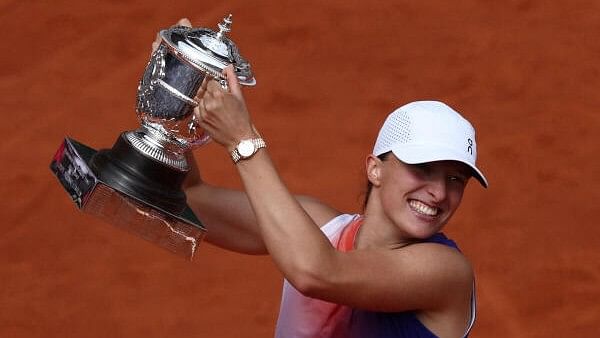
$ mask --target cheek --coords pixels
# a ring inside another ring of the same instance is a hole
[[[402,209],[406,199],[407,194],[411,191],[411,186],[409,181],[408,183],[405,179],[401,180],[396,177],[387,177],[380,187],[381,191],[381,202],[383,206],[386,210],[391,211]]]
[[[462,200],[463,195],[464,191],[464,187],[460,187],[462,188],[453,189],[449,190],[448,195],[449,206],[452,211],[453,212],[458,208]]]
[[[399,197],[389,185],[383,185],[381,188],[381,203],[384,209],[384,210],[388,210],[393,207],[397,204],[397,200],[399,200]]]

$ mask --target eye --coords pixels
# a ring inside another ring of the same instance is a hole
[[[458,175],[448,175],[447,178],[450,183],[462,184],[462,185],[466,184],[466,183],[468,179],[466,176],[457,174]]]

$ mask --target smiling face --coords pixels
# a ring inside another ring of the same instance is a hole
[[[395,238],[408,240],[413,239],[425,239],[440,231],[449,220],[460,204],[466,184],[471,175],[469,169],[465,164],[455,161],[440,161],[421,164],[405,164],[398,159],[392,153],[383,161],[371,156],[367,160],[367,169],[369,180],[373,185],[372,198],[375,205],[367,208],[367,213],[375,214],[378,221],[386,224],[390,227],[387,232],[393,232]]]

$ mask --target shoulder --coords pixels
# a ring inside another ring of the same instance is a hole
[[[474,273],[471,265],[467,258],[458,250],[454,247],[436,242],[426,242],[405,247],[405,253],[419,257],[420,263],[427,266],[427,278],[422,280],[423,286],[427,290],[425,298],[416,312],[417,318],[431,331],[445,335],[453,336],[464,333],[473,315],[474,279]]]
[[[399,257],[403,257],[407,256],[419,261],[422,264],[427,264],[433,272],[441,274],[448,272],[460,272],[459,277],[472,277],[472,267],[469,261],[458,249],[451,240],[444,238],[443,241],[420,242],[408,245],[395,250]]]
[[[449,305],[453,306],[458,302],[463,302],[470,297],[474,278],[474,274],[472,266],[468,259],[455,247],[437,242],[422,242],[403,247],[397,250],[397,259],[405,264],[407,259],[411,261],[422,269],[422,273],[427,276],[424,286],[428,287],[428,293],[431,298],[429,303],[432,308],[443,308]]]

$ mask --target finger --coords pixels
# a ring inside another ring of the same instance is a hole
[[[196,98],[199,99],[203,98],[207,90],[208,82],[213,78],[208,75],[206,75],[203,80],[200,87],[197,92],[196,94]]]
[[[194,114],[198,122],[204,122],[207,120],[208,114],[206,109],[206,105],[205,100],[204,101],[203,99],[198,102],[198,106],[194,109]]]
[[[201,101],[201,108],[200,110],[202,119],[205,120],[208,118],[209,112],[212,108],[211,98],[210,94],[208,95],[206,95]]]
[[[200,103],[199,101],[199,105],[194,108],[193,111],[193,118],[198,124],[202,119],[200,109]]]
[[[214,89],[212,89],[211,82],[213,82],[214,81],[209,81],[207,85],[207,87],[204,93],[202,98],[205,103],[205,108],[207,103],[215,100],[214,91]]]
[[[214,96],[217,96],[224,93],[226,91],[225,90],[221,85],[220,83],[213,79],[207,83],[207,89],[206,93],[209,93]]]
[[[162,40],[162,39],[159,32],[158,34],[157,32],[155,40],[151,43],[152,53],[153,53],[157,50]]]
[[[160,32],[158,32],[154,41],[151,46],[152,50],[153,54],[158,48],[162,40],[161,35],[160,37]],[[191,21],[189,19],[185,18],[181,18],[174,26],[179,26],[192,27]]]
[[[231,93],[236,97],[241,100],[243,100],[242,90],[238,80],[237,76],[234,71],[233,65],[229,65],[224,69],[223,73],[226,77],[229,88],[230,93]]]
[[[208,93],[207,94],[202,101],[203,101],[203,109],[205,110],[205,114],[202,116],[205,118],[210,118],[211,115],[214,116],[216,111],[219,110],[219,109],[222,105],[219,100],[215,98],[212,94]]]
[[[191,27],[192,27],[191,21],[189,19],[185,18],[181,18],[177,23],[176,25],[180,26]]]

